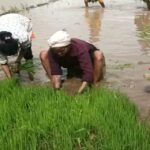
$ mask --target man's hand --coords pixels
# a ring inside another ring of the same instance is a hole
[[[78,91],[78,94],[80,94],[84,92],[87,88],[88,86],[88,82],[84,81],[83,81]]]

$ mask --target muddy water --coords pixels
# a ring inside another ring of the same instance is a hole
[[[21,12],[31,18],[33,22],[34,26],[34,30],[36,37],[33,41],[33,50],[35,58],[38,58],[40,51],[43,50],[48,49],[47,40],[50,35],[56,31],[61,29],[65,29],[74,37],[78,37],[93,43],[103,51],[106,57],[107,71],[105,79],[103,82],[105,86],[106,85],[111,88],[115,88],[120,90],[129,96],[138,107],[141,113],[141,117],[147,120],[149,116],[150,104],[150,82],[144,79],[143,75],[146,73],[150,73],[147,68],[150,66],[150,47],[148,43],[140,39],[139,32],[143,29],[145,24],[150,24],[150,13],[146,9],[146,5],[140,1],[134,0],[107,0],[105,3],[107,8],[103,9],[101,8],[98,3],[90,4],[90,8],[86,9],[82,0],[61,0],[44,6],[32,9],[28,12]],[[34,83],[42,84],[47,82],[47,78],[41,66],[36,71]],[[70,81],[75,84],[70,84],[70,82],[65,82],[66,88],[71,89],[76,89],[78,85],[77,82]],[[26,75],[22,73],[22,81],[29,82]]]

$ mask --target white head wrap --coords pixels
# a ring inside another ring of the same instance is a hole
[[[51,36],[48,40],[48,43],[50,47],[61,47],[69,45],[71,41],[71,39],[69,35],[66,31],[61,31],[63,30],[59,31],[58,31]]]

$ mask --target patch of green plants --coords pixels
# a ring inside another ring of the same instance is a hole
[[[145,27],[141,33],[140,31],[140,37],[144,39],[149,42],[150,42],[150,25],[149,25],[145,26]]]
[[[22,62],[19,68],[21,70],[23,70],[34,74],[35,73],[35,69],[36,70],[39,68],[40,64],[39,60],[33,59],[35,60],[30,60]]]
[[[146,124],[142,123],[138,120],[138,113],[137,109],[129,100],[126,96],[118,92],[105,89],[100,89],[94,88],[81,95],[71,96],[67,95],[64,91],[55,91],[49,87],[44,87],[40,86],[36,87],[24,87],[19,84],[18,80],[6,80],[0,82],[0,148],[2,150],[8,149],[11,150],[28,150],[26,149],[35,150],[85,150],[150,150],[150,133],[149,128]]]

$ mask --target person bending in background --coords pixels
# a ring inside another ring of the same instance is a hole
[[[41,61],[44,68],[49,78],[51,79],[54,89],[60,89],[62,85],[61,77],[62,73],[62,71],[61,67],[67,68],[68,70],[68,76],[70,77],[77,76],[82,78],[82,83],[77,92],[78,93],[82,93],[88,86],[92,84],[96,85],[103,77],[103,69],[105,65],[105,61],[103,53],[93,45],[87,42],[80,39],[74,38],[70,38],[69,34],[65,31],[58,31],[52,35],[49,39],[48,42],[50,46],[49,50],[47,51],[41,51],[40,56]]]
[[[16,67],[19,68],[19,66],[23,57],[27,60],[32,59],[33,57],[32,51],[31,49],[32,31],[32,25],[31,20],[26,17],[19,14],[16,14],[12,13],[10,14],[2,15],[0,18],[0,62],[2,69],[8,78],[12,78],[12,72],[9,65],[7,56],[10,56],[17,55],[17,57],[15,63],[16,63]],[[18,68],[17,70],[16,68],[16,72],[19,72]]]
[[[102,8],[105,8],[104,0],[84,0],[85,6],[88,7],[88,3],[90,2],[94,2],[93,3],[98,1]]]

